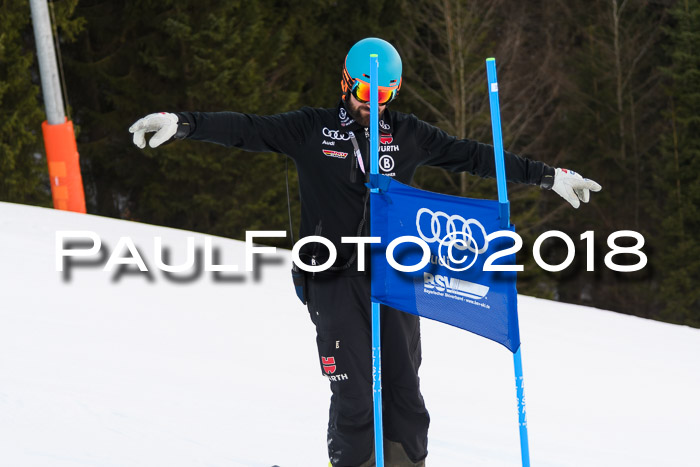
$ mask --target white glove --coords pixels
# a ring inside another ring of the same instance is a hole
[[[161,112],[152,114],[140,119],[129,128],[129,132],[133,134],[133,141],[136,146],[142,149],[146,147],[145,132],[156,132],[149,142],[150,147],[155,148],[174,137],[178,129],[178,116],[172,113]]]
[[[590,196],[590,191],[598,192],[602,189],[601,185],[592,180],[585,178],[572,170],[556,168],[555,172],[554,181],[551,189],[567,201],[575,208],[580,207],[580,201],[588,203]]]

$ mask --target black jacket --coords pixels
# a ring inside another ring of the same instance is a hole
[[[221,144],[250,151],[283,153],[293,159],[298,171],[301,202],[301,217],[300,236],[321,235],[334,243],[338,252],[335,270],[349,265],[354,255],[354,245],[340,243],[341,236],[357,236],[362,219],[367,217],[365,175],[361,172],[360,164],[369,171],[369,131],[350,118],[341,102],[336,109],[307,108],[270,116],[262,116],[232,112],[203,113],[197,112],[178,113],[181,123],[189,123],[187,138]],[[496,177],[493,146],[466,139],[460,140],[410,114],[392,111],[387,108],[380,119],[379,171],[383,174],[393,177],[403,183],[410,184],[417,167],[422,165],[440,167],[455,172],[465,171],[483,177]],[[509,181],[537,185],[541,185],[544,174],[553,175],[554,170],[541,162],[534,161],[505,152],[506,177]],[[310,264],[309,255],[316,255],[318,264],[326,261],[325,247],[308,244],[317,248],[302,250],[302,260]],[[355,135],[363,160],[361,164],[356,158],[349,131]]]

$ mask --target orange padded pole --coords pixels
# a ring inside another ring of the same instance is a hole
[[[65,123],[53,125],[44,120],[42,127],[47,158],[54,207],[58,209],[82,213],[86,213],[85,200],[76,141],[72,122],[66,119]]]

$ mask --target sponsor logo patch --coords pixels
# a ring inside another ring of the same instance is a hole
[[[393,141],[393,136],[390,134],[380,133],[380,144],[383,145],[388,145],[392,143]]]
[[[425,294],[475,305],[487,310],[491,309],[491,306],[483,301],[489,291],[489,287],[475,283],[442,275],[435,275],[424,272],[423,282],[423,291]],[[417,277],[416,281],[421,281]]]
[[[458,279],[442,275],[433,275],[424,271],[424,287],[427,289],[433,289],[439,292],[444,292],[476,299],[483,299],[489,291],[489,287],[480,284],[467,281],[462,279]]]
[[[349,379],[348,375],[345,372],[344,374],[334,375],[329,375],[328,378],[331,381],[344,381]]]
[[[380,145],[379,148],[380,151],[385,152],[392,152],[399,151],[399,145]]]
[[[390,172],[394,169],[395,163],[393,158],[389,155],[383,155],[379,158],[378,163],[379,166],[383,172]]]
[[[342,126],[344,127],[354,123],[354,120],[347,114],[346,109],[341,107],[339,111],[339,117],[341,125]]]
[[[326,149],[323,149],[323,154],[329,157],[332,157],[341,159],[345,159],[346,158],[348,154],[347,152],[343,152]]]
[[[452,271],[464,271],[470,268],[475,262],[478,255],[486,252],[489,245],[488,236],[482,224],[474,219],[465,219],[458,215],[449,215],[440,211],[434,212],[427,208],[422,208],[417,211],[416,218],[416,225],[419,237],[429,244],[437,242],[439,244],[438,248],[439,264],[445,266]],[[447,259],[451,259],[456,264],[452,264]],[[458,254],[458,258],[454,258],[454,254]],[[467,261],[470,256],[472,261]]]
[[[325,357],[321,356],[322,365],[324,374],[329,380],[334,382],[343,381],[349,380],[347,373],[335,374],[337,367],[335,359],[333,356],[329,357]]]
[[[323,368],[325,373],[330,375],[331,374],[335,373],[336,369],[336,366],[334,357],[325,357],[321,357]]]
[[[349,141],[350,137],[347,133],[341,132],[337,130],[330,130],[329,128],[325,127],[324,127],[322,131],[323,136],[330,138],[334,140],[345,141]]]

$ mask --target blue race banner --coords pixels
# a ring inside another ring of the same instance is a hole
[[[496,266],[515,265],[515,254],[500,256],[495,260],[493,255],[513,247],[513,240],[507,237],[487,238],[490,234],[501,231],[498,201],[454,197],[416,189],[384,176],[378,176],[379,192],[371,194],[372,236],[381,238],[381,243],[372,247],[372,300],[397,309],[458,327],[500,343],[515,354],[520,345],[517,306],[516,271],[483,271],[488,259]],[[421,239],[430,249],[430,259],[424,267],[412,272],[401,272],[387,261],[390,256],[400,265],[409,267],[426,261],[426,253],[416,239]],[[397,243],[387,251],[388,244],[401,237],[413,237]]]

